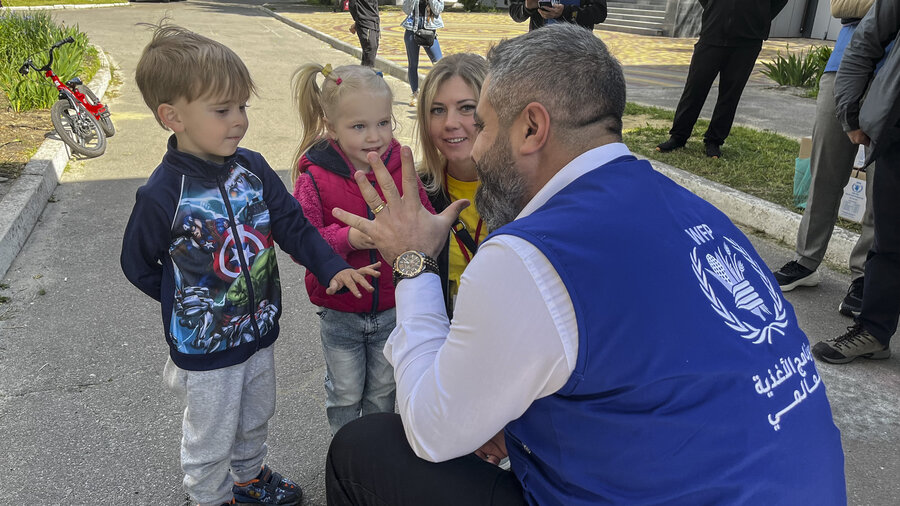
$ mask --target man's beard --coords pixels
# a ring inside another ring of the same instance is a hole
[[[478,212],[490,232],[514,220],[524,207],[526,203],[526,182],[516,170],[509,141],[506,137],[495,141],[487,152],[475,166],[480,182],[479,186],[475,195],[475,205]]]

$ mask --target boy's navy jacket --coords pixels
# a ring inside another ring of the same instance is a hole
[[[136,202],[124,234],[121,263],[124,274],[139,289],[161,303],[164,331],[173,362],[180,368],[190,370],[212,370],[240,363],[276,340],[279,330],[278,320],[282,310],[280,282],[274,248],[274,241],[297,262],[307,267],[325,286],[340,271],[350,267],[305,219],[298,203],[259,153],[240,148],[220,165],[177,150],[174,134],[169,140],[167,152],[144,186],[137,191]]]

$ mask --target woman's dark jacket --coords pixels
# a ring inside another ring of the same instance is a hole
[[[452,319],[453,308],[451,302],[449,291],[449,246],[450,242],[448,233],[448,238],[438,256],[437,261],[440,271],[439,276],[440,276],[448,317]],[[428,191],[428,196],[436,214],[443,212],[452,202],[445,188],[437,192]],[[427,190],[431,181],[430,177],[420,174],[423,183]]]
[[[607,18],[607,0],[581,0],[579,6],[566,5],[559,20],[579,25],[590,30],[597,24],[602,23]],[[529,19],[529,31],[545,26],[545,20],[536,9],[529,9],[525,7],[525,0],[510,0],[509,5],[509,13],[512,19],[517,22],[523,22]]]

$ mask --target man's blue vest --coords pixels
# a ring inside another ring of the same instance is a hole
[[[563,281],[574,305],[578,328],[578,360],[569,381],[556,393],[535,401],[523,415],[506,426],[506,442],[513,469],[530,504],[550,505],[797,504],[834,505],[847,503],[840,436],[806,338],[772,276],[745,236],[719,210],[653,170],[648,162],[622,157],[576,179],[532,214],[500,228],[496,233],[525,238],[547,257]]]

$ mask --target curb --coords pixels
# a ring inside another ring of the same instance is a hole
[[[35,6],[18,6],[0,7],[0,12],[9,11],[21,11],[44,10],[75,9],[89,9],[129,5],[128,1],[119,3],[97,4],[64,4]]]
[[[639,158],[648,160],[655,169],[710,203],[726,214],[734,223],[764,233],[768,236],[791,245],[795,243],[801,219],[801,215],[773,203],[706,179],[681,169],[636,154]],[[849,231],[835,225],[824,259],[844,269],[848,266],[851,252],[860,235]]]
[[[26,165],[23,172],[0,202],[0,279],[4,276],[27,240],[57,185],[66,167],[71,155],[69,148],[60,140],[47,138]],[[88,85],[101,100],[108,88],[111,77],[110,63],[100,46],[94,46],[98,51],[101,67]]]
[[[763,233],[772,238],[790,245],[795,243],[801,219],[801,215],[773,203],[709,180],[673,166],[635,154],[639,158],[648,160],[655,169],[710,203],[726,214],[734,223]],[[845,269],[848,267],[851,252],[860,235],[835,226],[825,254],[824,260]],[[256,7],[285,23],[325,42],[334,48],[348,53],[358,58],[363,54],[360,49],[314,29],[280,15],[273,11],[262,6]],[[376,57],[376,68],[408,83],[407,70],[398,65]],[[420,81],[425,78],[420,73]]]

